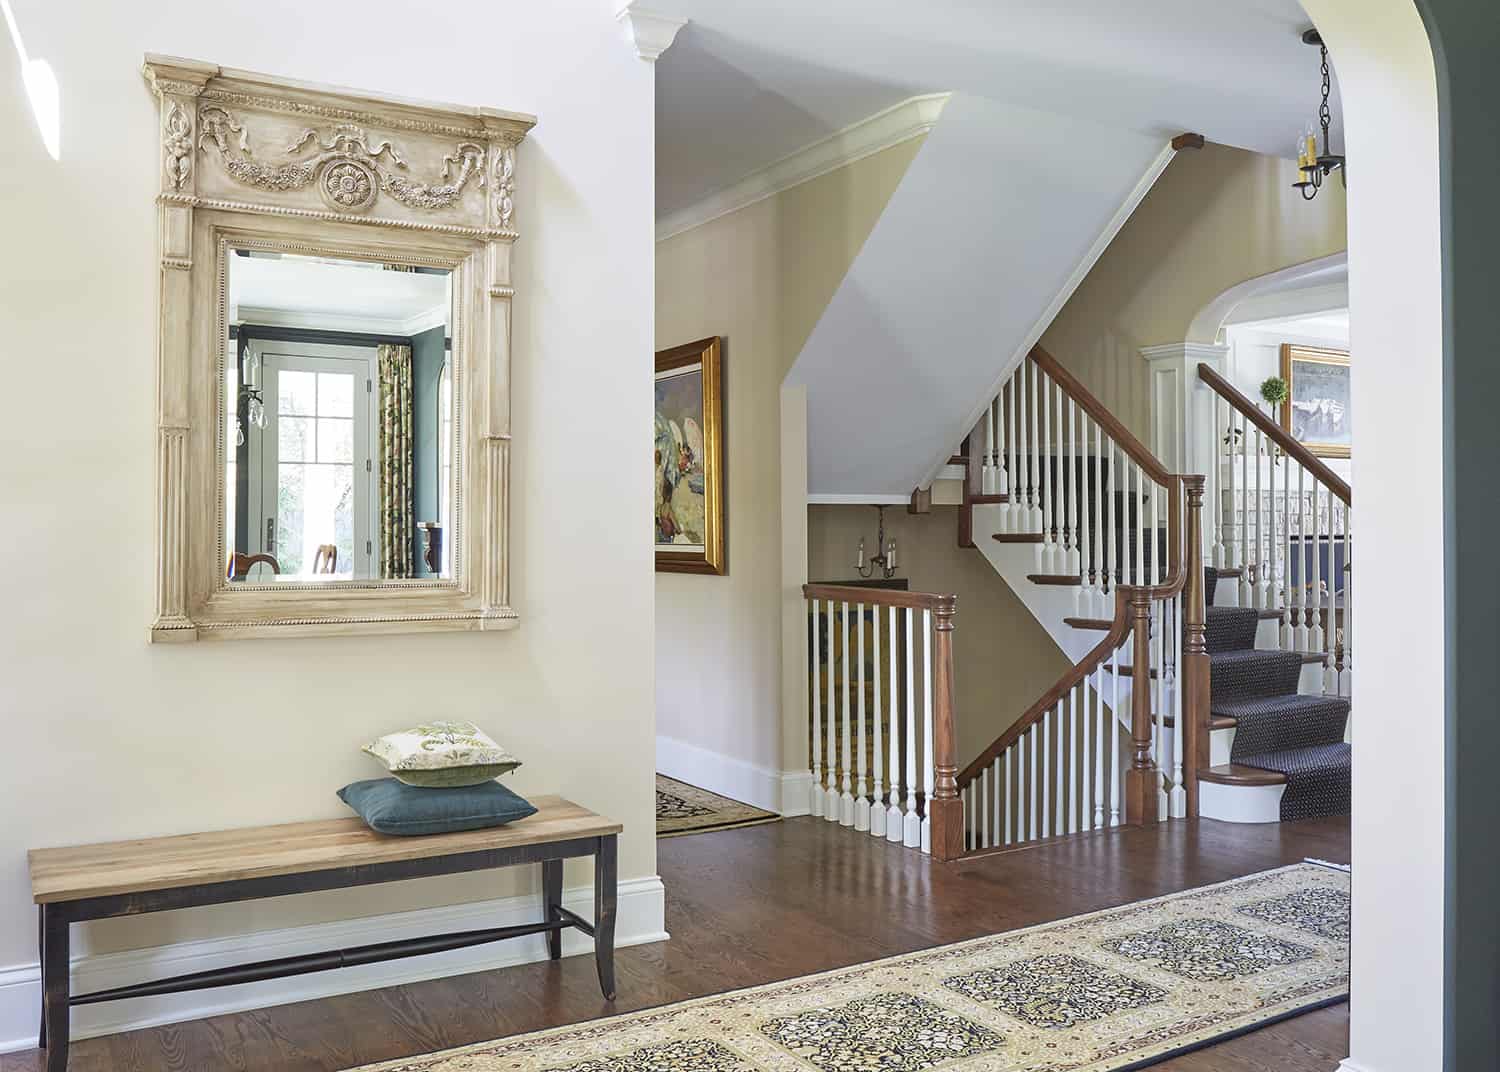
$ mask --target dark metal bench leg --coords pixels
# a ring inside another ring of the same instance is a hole
[[[68,1063],[70,970],[69,924],[66,918],[56,907],[43,905],[42,910],[42,951],[43,1013],[42,1043],[46,1049],[46,1072],[65,1072]]]
[[[617,888],[617,835],[599,838],[595,867],[595,953],[601,988],[606,999],[613,1001],[616,996],[614,961],[614,941],[616,922]]]
[[[563,861],[560,859],[546,860],[542,862],[545,918],[548,922],[556,922],[560,917],[556,910],[561,907],[563,872]],[[547,940],[550,959],[557,960],[562,956],[562,933],[560,929],[548,932]]]

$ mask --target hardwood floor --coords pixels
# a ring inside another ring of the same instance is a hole
[[[667,888],[668,943],[622,950],[617,957],[620,999],[611,1007],[600,996],[592,958],[583,956],[291,1005],[77,1042],[72,1047],[71,1072],[145,1072],[149,1070],[326,1072],[749,986],[1070,916],[1205,884],[1312,857],[1348,862],[1349,827],[1347,818],[1258,826],[1181,822],[1087,837],[955,867],[934,866],[918,854],[805,817],[775,824],[660,841],[658,867]],[[1328,1072],[1347,1054],[1347,1005],[1310,1013],[1157,1066],[1163,1072]],[[41,1054],[34,1051],[0,1056],[0,1072],[41,1072]]]

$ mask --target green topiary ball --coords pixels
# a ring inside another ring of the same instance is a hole
[[[1263,400],[1272,405],[1281,405],[1289,398],[1288,384],[1282,378],[1273,376],[1265,380],[1260,386],[1260,393]]]

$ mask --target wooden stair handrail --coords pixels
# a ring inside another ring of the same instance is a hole
[[[1029,359],[1050,376],[1055,383],[1103,428],[1106,434],[1159,485],[1170,486],[1174,477],[1148,448],[1143,444],[1085,387],[1046,350],[1037,344],[1030,352]]]
[[[1297,462],[1323,484],[1347,506],[1352,505],[1350,485],[1267,415],[1250,399],[1205,363],[1199,363],[1198,370],[1200,379],[1264,433],[1288,456]]]
[[[872,604],[882,606],[952,613],[956,607],[956,595],[907,591],[846,585],[804,584],[802,588],[804,598],[830,600],[839,602]]]
[[[1182,534],[1178,530],[1178,505],[1185,480],[1203,478],[1169,477],[1166,482],[1169,494],[1169,551],[1172,574],[1165,583],[1154,586],[1117,585],[1115,589],[1116,605],[1110,628],[1102,640],[1076,663],[1003,734],[957,775],[956,782],[959,788],[964,787],[1013,745],[1072,689],[1081,683],[1119,647],[1131,632],[1131,601],[1143,599],[1152,602],[1173,597],[1183,590],[1189,578],[1188,562],[1177,550]]]

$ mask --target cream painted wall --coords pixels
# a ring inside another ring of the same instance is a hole
[[[782,771],[782,668],[781,385],[787,371],[922,143],[912,139],[657,244],[656,341],[658,349],[717,334],[723,337],[727,451],[728,573],[725,577],[661,574],[656,575],[656,703],[658,735],[772,772]],[[699,780],[712,780],[713,772],[699,772]]]
[[[1353,404],[1363,428],[1402,433],[1361,436],[1354,464],[1360,537],[1355,626],[1352,847],[1353,858],[1350,1053],[1345,1072],[1407,1072],[1444,1068],[1443,1041],[1446,736],[1443,732],[1447,660],[1444,626],[1451,623],[1443,585],[1445,541],[1444,432],[1443,274],[1437,76],[1427,33],[1413,0],[1306,0],[1305,7],[1326,37],[1343,92],[1351,181],[1348,206],[1351,345],[1359,368],[1352,380]],[[1431,583],[1410,584],[1410,563],[1421,562]]]
[[[1276,270],[1345,249],[1345,190],[1339,181],[1330,182],[1310,205],[1293,188],[1295,163],[1210,143],[1203,150],[1180,152],[1044,334],[1040,343],[1077,376],[1144,441],[1150,443],[1148,373],[1140,348],[1186,340],[1191,321],[1205,305],[1231,286]]]
[[[1067,669],[1071,663],[980,551],[956,546],[958,508],[937,506],[927,515],[911,515],[899,506],[886,509],[886,533],[898,541],[899,575],[908,579],[912,590],[956,594],[958,599],[954,634],[955,693],[958,759],[961,768],[1010,727]],[[871,506],[815,505],[808,507],[809,578],[816,582],[842,582],[857,576],[849,566],[861,536],[873,548],[878,516]]]
[[[622,460],[636,457],[651,408],[654,72],[621,38],[610,7],[591,1],[425,8],[373,0],[358,9],[277,0],[63,5],[17,0],[14,8],[32,55],[48,58],[62,83],[62,162],[44,155],[20,92],[0,94],[6,161],[0,172],[0,304],[9,406],[0,433],[5,539],[0,545],[5,766],[0,791],[0,971],[36,964],[26,848],[347,815],[334,790],[379,771],[358,747],[372,736],[436,714],[472,716],[526,761],[510,782],[522,793],[560,792],[622,821],[621,879],[654,875],[652,552],[646,539],[600,538],[602,517],[645,537],[649,473]],[[519,152],[514,346],[513,597],[524,623],[515,633],[147,645],[153,598],[155,192],[160,155],[155,103],[139,72],[147,50],[388,93],[535,112],[541,123]],[[101,951],[501,896],[533,888],[531,874],[440,879],[172,913],[87,927],[79,945]],[[18,86],[13,50],[0,46],[0,77]],[[587,869],[569,863],[567,884],[587,882]]]

